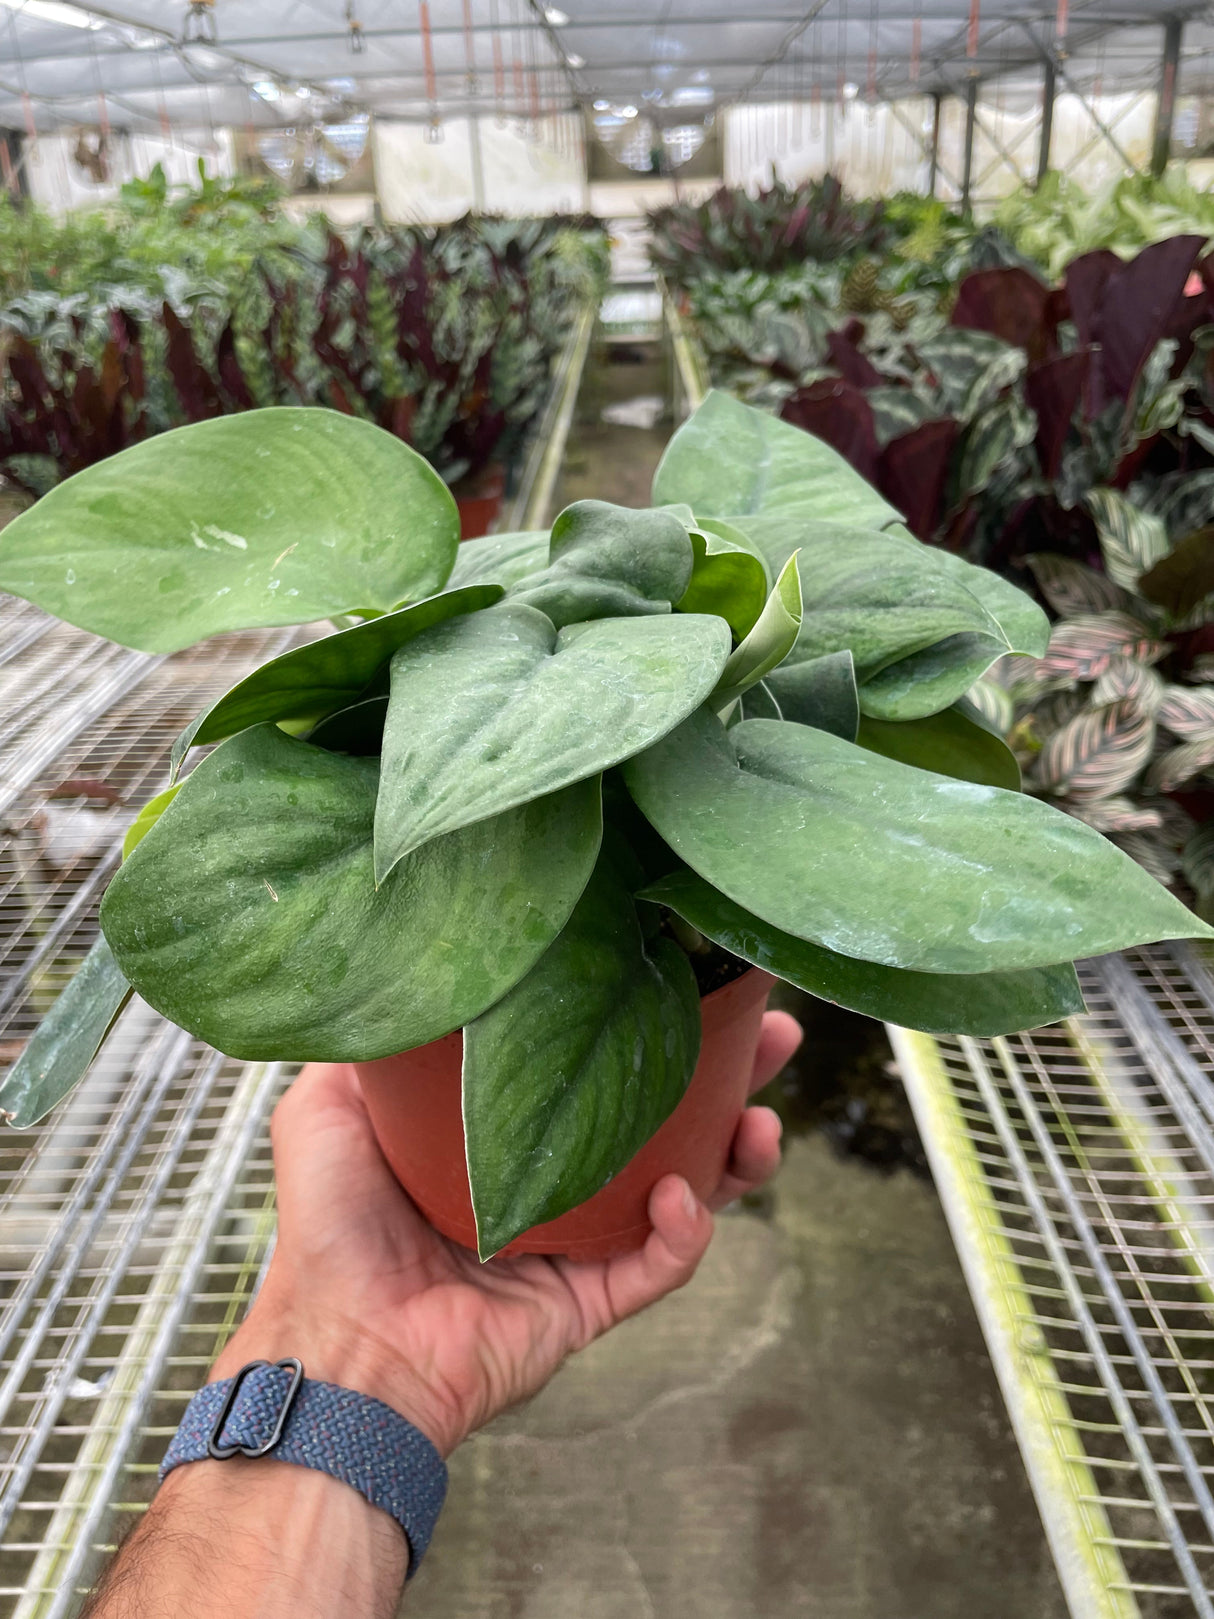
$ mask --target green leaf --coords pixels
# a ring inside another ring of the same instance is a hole
[[[668,613],[687,591],[693,568],[693,546],[686,527],[670,511],[633,509],[586,499],[563,510],[552,527],[549,565],[540,573],[525,578],[510,590],[511,599],[543,611],[558,628],[594,618]]]
[[[643,890],[640,897],[665,905],[719,946],[825,1000],[881,1020],[932,1033],[989,1036],[1042,1026],[1085,1010],[1075,968],[1070,963],[1021,971],[955,975],[902,970],[843,956],[773,927],[731,901],[687,868]]]
[[[160,818],[179,790],[179,785],[173,785],[162,791],[141,808],[124,836],[122,847],[122,856],[124,860],[130,855],[150,829]]]
[[[1018,791],[1021,786],[1020,769],[1009,747],[998,737],[954,707],[923,718],[905,722],[888,722],[864,716],[860,721],[856,742],[861,746],[890,759],[956,779]]]
[[[543,571],[548,562],[549,533],[544,531],[522,531],[486,536],[462,542],[459,546],[454,566],[446,584],[449,590],[476,584],[497,584],[508,590],[526,578]]]
[[[782,570],[759,618],[750,632],[729,658],[711,698],[715,707],[722,710],[763,678],[786,658],[796,642],[802,619],[802,601],[795,552]]]
[[[1022,794],[961,782],[891,761],[814,728],[766,720],[745,721],[728,732],[704,709],[624,767],[625,780],[643,814],[687,864],[729,897],[777,927],[850,956],[894,966],[943,973],[974,973],[1042,966],[1151,940],[1209,932],[1184,907],[1102,837],[1062,812]]]
[[[478,821],[613,766],[666,733],[702,702],[715,685],[729,653],[729,632],[721,619],[696,615],[601,619],[557,633],[548,619],[533,607],[510,603],[439,626],[405,645],[391,661],[391,693],[383,747],[383,769],[375,832],[377,882],[382,880],[405,854],[444,832]]]
[[[770,588],[766,563],[739,531],[710,520],[701,527],[689,531],[694,555],[692,576],[686,592],[675,605],[678,611],[713,614],[724,618],[736,638],[743,639],[754,626],[766,602]]]
[[[1145,598],[1163,607],[1176,619],[1184,618],[1200,606],[1214,591],[1214,526],[1206,526],[1190,534],[1145,572],[1138,581],[1138,589]]]
[[[69,983],[45,1016],[0,1084],[0,1116],[17,1129],[33,1126],[81,1080],[130,995],[132,988],[121,972],[105,939],[99,939],[91,948]]]
[[[1085,502],[1095,523],[1107,572],[1114,583],[1130,590],[1137,588],[1140,577],[1169,554],[1169,541],[1163,520],[1146,512],[1117,491],[1107,488],[1097,488],[1088,492]]]
[[[600,786],[595,779],[430,842],[403,861],[378,888],[373,874],[373,823],[379,772],[376,760],[342,757],[260,724],[219,745],[186,779],[170,813],[154,826],[111,882],[101,907],[101,923],[120,966],[140,994],[166,1016],[229,1055],[255,1059],[358,1061],[392,1054],[436,1039],[481,1013],[528,972],[563,927],[593,868],[601,833]]]
[[[858,690],[862,713],[887,721],[910,721],[943,711],[962,698],[1007,649],[996,644],[990,635],[957,634],[890,664],[865,681]]]
[[[328,716],[309,732],[306,739],[314,745],[331,751],[365,757],[378,757],[382,750],[382,741],[388,706],[388,698],[386,694],[365,699]]]
[[[680,1102],[694,1069],[700,1042],[699,994],[685,953],[668,938],[644,939],[631,890],[641,875],[607,843],[605,853],[563,932],[527,976],[464,1031],[463,1104],[469,1173],[481,1258],[488,1258],[524,1230],[565,1213],[599,1191],[643,1146]]]
[[[59,485],[0,532],[0,588],[29,599],[68,622],[147,652],[173,652],[218,632],[307,622],[360,609],[388,610],[441,589],[455,559],[459,529],[454,499],[433,469],[403,442],[365,421],[319,408],[283,407],[213,419],[161,434],[96,464]]]
[[[395,612],[297,647],[254,670],[182,731],[174,744],[171,761],[174,778],[191,746],[213,743],[259,722],[298,719],[316,721],[356,701],[398,648],[417,634],[451,618],[489,607],[502,598],[501,586],[483,584],[443,593]]]
[[[765,683],[779,707],[781,718],[828,731],[849,741],[854,741],[861,720],[853,657],[849,651],[842,651],[794,664],[785,664],[771,672]]]
[[[922,554],[920,560],[937,572],[963,586],[977,598],[998,626],[1000,632],[1013,652],[1037,656],[1045,653],[1050,637],[1050,621],[1043,609],[1023,590],[989,569],[973,565],[953,553],[937,547],[929,547],[910,536]]]
[[[654,476],[654,504],[687,503],[699,515],[731,519],[738,515],[781,512],[879,529],[900,515],[834,450],[807,433],[767,413],[745,405],[723,392],[713,391],[673,437]]]

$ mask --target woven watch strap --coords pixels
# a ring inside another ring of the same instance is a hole
[[[253,1362],[233,1378],[208,1384],[193,1397],[158,1472],[161,1483],[176,1466],[210,1457],[256,1453],[326,1473],[353,1487],[371,1504],[389,1513],[407,1534],[410,1550],[409,1577],[414,1573],[428,1545],[447,1490],[447,1468],[431,1441],[391,1408],[376,1399],[330,1383],[305,1379],[298,1362]]]

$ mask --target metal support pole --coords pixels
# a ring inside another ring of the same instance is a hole
[[[937,90],[931,94],[932,112],[932,121],[928,191],[928,195],[933,197],[936,195],[939,173],[939,149],[941,129],[943,94]]]
[[[1183,31],[1183,19],[1171,16],[1165,21],[1164,44],[1151,165],[1151,173],[1158,178],[1163,174],[1170,156],[1174,118],[1178,72]]]
[[[968,215],[972,212],[971,191],[973,174],[974,143],[976,123],[978,91],[978,81],[976,77],[971,77],[967,84],[966,91],[966,117],[961,204],[963,213]]]
[[[1036,182],[1039,188],[1049,171],[1057,75],[1053,60],[1047,58],[1043,71],[1043,90],[1040,137]]]

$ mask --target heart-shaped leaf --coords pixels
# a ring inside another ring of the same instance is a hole
[[[989,1036],[1042,1026],[1085,1010],[1075,969],[1070,963],[1013,972],[955,975],[902,970],[843,956],[775,928],[733,902],[687,868],[643,890],[640,897],[665,905],[714,943],[818,997],[880,1020],[932,1033]]]
[[[725,518],[778,511],[801,517],[842,521],[856,526],[879,529],[900,515],[834,450],[811,435],[767,413],[745,405],[724,392],[712,391],[671,439],[654,478],[654,504],[687,503],[698,515]]]
[[[687,957],[672,940],[643,937],[631,891],[640,875],[607,842],[605,852],[563,932],[527,976],[464,1031],[463,1104],[469,1173],[481,1258],[487,1258],[529,1227],[557,1217],[593,1195],[634,1156],[680,1102],[695,1066],[700,1040],[699,992]]]
[[[546,616],[530,606],[509,603],[439,626],[412,640],[394,655],[375,836],[377,881],[382,881],[402,856],[444,832],[480,820],[604,770],[644,748],[683,720],[712,690],[729,654],[729,631],[719,618],[696,615],[600,619],[557,633]]]
[[[770,585],[766,563],[742,533],[729,525],[709,519],[689,532],[695,558],[691,580],[684,595],[675,605],[679,611],[715,614],[725,619],[735,637],[742,640],[753,628],[767,601]]]
[[[601,833],[600,785],[593,779],[431,842],[404,860],[378,888],[374,882],[372,836],[379,771],[375,760],[344,757],[288,737],[274,725],[259,725],[230,738],[199,764],[168,809],[112,880],[101,907],[102,925],[119,965],[144,999],[184,1028],[234,1056],[263,1059],[364,1061],[427,1043],[477,1016],[529,971],[564,925],[593,868]]]
[[[403,442],[366,421],[320,408],[282,407],[208,420],[161,434],[91,466],[53,489],[0,533],[0,588],[30,600],[68,622],[147,652],[173,652],[221,631],[309,622],[354,610],[387,610],[442,589],[455,558],[460,527],[453,497],[433,469]]]
[[[1162,606],[1175,618],[1183,618],[1200,606],[1214,591],[1214,525],[1208,525],[1188,535],[1144,573],[1138,581],[1138,588],[1144,597]]]
[[[131,994],[131,986],[119,968],[105,939],[99,939],[88,952],[72,979],[44,1017],[0,1085],[0,1115],[17,1129],[33,1126],[73,1088],[84,1075],[112,1025]]]
[[[1014,755],[1001,739],[954,707],[933,715],[906,722],[887,722],[863,716],[855,739],[859,745],[888,758],[956,779],[1019,791],[1021,786],[1020,770]]]
[[[762,679],[788,656],[797,640],[803,613],[800,580],[794,554],[784,566],[755,626],[729,657],[712,697],[713,704],[721,711]]]
[[[594,618],[665,613],[686,593],[693,569],[693,548],[686,526],[669,511],[632,509],[594,500],[583,500],[562,511],[552,528],[548,567],[524,579],[510,590],[511,599],[542,610],[558,628]]]
[[[785,664],[771,672],[764,683],[781,710],[777,717],[826,730],[849,741],[855,740],[860,720],[860,711],[853,658],[849,650],[793,664]]]
[[[484,584],[450,591],[291,650],[254,670],[187,727],[174,742],[171,763],[174,778],[190,747],[220,740],[257,723],[290,719],[318,720],[354,702],[401,645],[424,630],[449,619],[487,607],[501,599],[501,586]]]
[[[1043,802],[991,787],[965,783],[891,761],[817,729],[783,722],[750,719],[728,731],[705,708],[623,768],[626,781],[641,811],[686,863],[730,898],[779,928],[843,954],[892,966],[940,973],[976,973],[1042,966],[1161,938],[1213,934],[1121,852],[1087,827]]]

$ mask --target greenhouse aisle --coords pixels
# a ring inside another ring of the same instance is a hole
[[[1065,1604],[942,1211],[930,1183],[904,1167],[886,1175],[857,1157],[837,1157],[823,1136],[793,1129],[781,1177],[759,1206],[722,1215],[713,1247],[693,1286],[574,1360],[534,1402],[473,1438],[453,1459],[450,1500],[409,1604],[435,1619],[740,1619],[971,1619],[1065,1619]],[[619,503],[644,505],[670,425],[628,426],[610,418],[666,389],[659,345],[601,346],[588,365],[554,509],[605,490]],[[823,1027],[792,1067],[783,1090],[795,1096],[833,1088],[846,1056]]]

